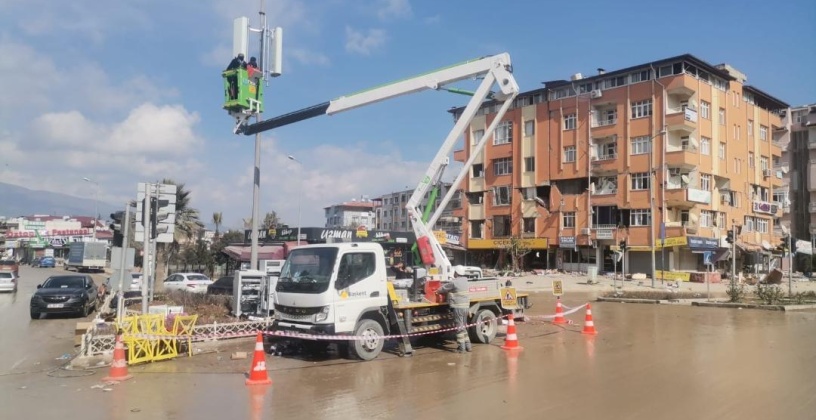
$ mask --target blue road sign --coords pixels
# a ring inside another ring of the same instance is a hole
[[[707,265],[712,265],[713,263],[712,258],[713,260],[713,251],[706,251],[703,253],[704,259],[704,264]]]

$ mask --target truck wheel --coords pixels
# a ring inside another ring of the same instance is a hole
[[[349,352],[351,357],[366,361],[372,360],[378,356],[382,349],[384,344],[382,337],[384,333],[381,325],[376,321],[369,319],[364,319],[355,327],[354,336],[365,337],[365,340],[356,340],[349,343]]]
[[[497,319],[494,313],[488,309],[482,309],[478,311],[473,319],[472,323],[479,323],[479,325],[469,328],[469,334],[472,341],[484,344],[488,344],[497,336],[498,326]]]

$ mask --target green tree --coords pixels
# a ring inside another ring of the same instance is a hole
[[[199,214],[198,210],[191,207],[190,202],[190,191],[186,189],[184,183],[178,183],[174,180],[165,178],[159,183],[166,184],[176,185],[177,189],[176,195],[175,214],[175,222],[173,242],[169,243],[157,243],[157,259],[156,276],[161,279],[167,278],[168,272],[168,267],[170,262],[178,253],[181,248],[181,244],[185,244],[197,239],[203,227],[203,223],[199,219]]]
[[[276,212],[274,211],[266,213],[261,228],[265,229],[269,229],[269,228],[278,226],[280,224],[280,220]]]
[[[222,212],[214,212],[212,216],[212,220],[215,226],[215,237],[217,238],[219,235],[220,231],[219,229],[222,223]]]
[[[512,267],[512,271],[517,272],[522,268],[522,261],[524,256],[528,254],[531,250],[522,238],[515,237],[511,237],[508,243],[502,247],[511,259]]]
[[[240,244],[244,242],[244,233],[237,230],[229,230],[223,234],[223,235],[216,239],[210,247],[210,252],[212,256],[214,264],[218,266],[227,265],[226,269],[239,265],[239,262],[235,261],[222,251],[231,244]]]

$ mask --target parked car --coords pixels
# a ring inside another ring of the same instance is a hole
[[[220,278],[207,287],[207,294],[214,295],[233,295],[233,276],[225,276]]]
[[[175,273],[164,280],[164,288],[169,291],[176,290],[182,290],[194,293],[206,293],[208,286],[213,283],[211,279],[205,275],[198,273]]]
[[[39,267],[39,261],[40,261],[42,257],[41,257],[37,256],[39,257],[34,257],[30,262],[30,266],[33,267]]]
[[[130,291],[141,291],[141,286],[143,277],[143,273],[131,273],[132,278],[131,282]]]
[[[0,261],[0,271],[9,271],[14,272],[15,275],[19,275],[19,266],[16,260],[12,259],[5,259]]]
[[[49,277],[45,282],[37,286],[37,290],[31,298],[30,305],[30,311],[31,319],[39,319],[41,314],[56,313],[74,313],[81,316],[87,316],[95,310],[98,304],[98,290],[93,280],[90,276],[82,274],[74,275],[58,275]]]
[[[55,268],[56,265],[55,258],[46,256],[47,257],[43,257],[39,260],[38,267],[43,268]]]
[[[17,293],[17,288],[18,278],[14,272],[9,271],[0,272],[0,291],[6,292]]]

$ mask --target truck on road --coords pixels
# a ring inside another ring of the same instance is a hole
[[[334,243],[303,246],[292,250],[282,269],[276,288],[273,322],[268,330],[275,333],[265,335],[265,347],[269,348],[283,340],[298,341],[306,348],[314,350],[324,349],[334,341],[346,356],[363,360],[371,360],[377,357],[383,349],[385,335],[399,335],[400,355],[409,356],[413,353],[410,334],[431,332],[454,327],[449,305],[442,296],[434,293],[441,283],[425,275],[423,268],[417,270],[412,284],[405,289],[397,289],[387,278],[385,253],[379,243]],[[528,295],[511,292],[517,301],[510,303],[503,298],[509,290],[501,280],[494,278],[479,278],[468,281],[470,299],[469,324],[475,324],[468,329],[472,342],[488,344],[497,336],[499,318],[511,313],[520,317],[528,306]],[[334,340],[324,340],[314,336],[335,336]],[[344,335],[353,336],[352,340],[342,339]]]
[[[107,262],[107,247],[105,243],[101,242],[75,242],[70,244],[69,249],[68,258],[65,264],[65,270],[69,270],[73,269],[78,272],[103,271]]]

